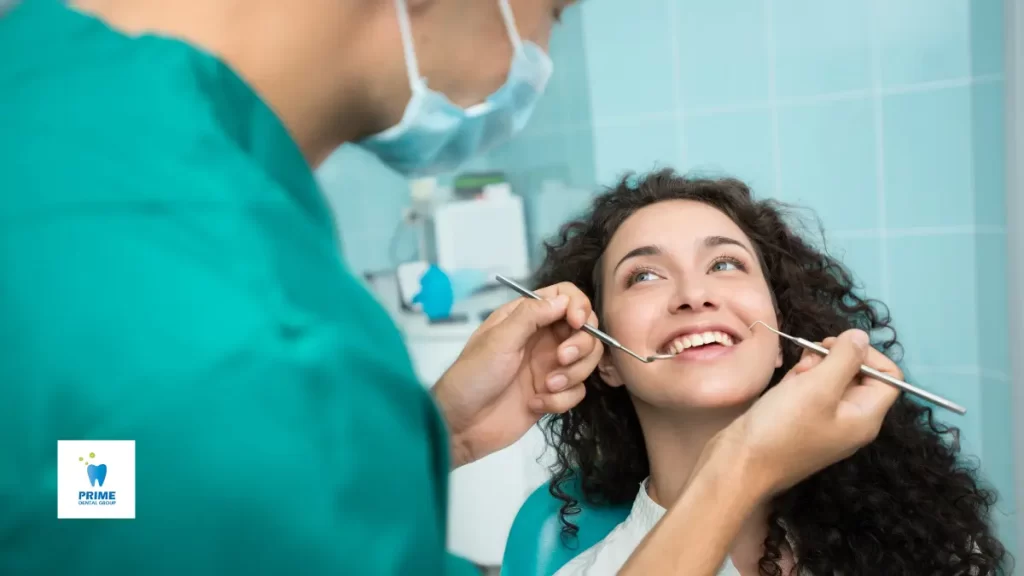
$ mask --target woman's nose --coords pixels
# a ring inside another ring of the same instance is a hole
[[[718,299],[715,296],[710,286],[701,279],[692,279],[682,281],[677,285],[676,296],[673,303],[673,311],[678,310],[689,310],[693,311],[717,309],[719,305]]]

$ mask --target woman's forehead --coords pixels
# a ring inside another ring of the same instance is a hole
[[[723,237],[736,239],[750,249],[754,248],[749,239],[739,226],[727,215],[713,206],[693,200],[668,200],[647,206],[639,210],[626,219],[613,236],[605,252],[608,259],[617,259],[640,246],[658,246],[664,249],[694,249],[710,237]]]

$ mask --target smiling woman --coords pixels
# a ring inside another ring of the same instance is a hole
[[[548,251],[536,281],[540,286],[572,281],[591,297],[604,329],[629,348],[642,352],[680,352],[673,360],[644,364],[610,350],[586,382],[587,396],[576,408],[547,420],[547,432],[559,458],[550,492],[564,502],[561,513],[566,535],[574,534],[573,514],[577,504],[562,487],[578,474],[584,497],[594,502],[634,503],[630,517],[596,546],[584,552],[558,574],[614,574],[682,492],[707,441],[745,411],[767,390],[791,373],[801,357],[801,350],[768,330],[750,331],[755,321],[819,342],[853,327],[889,337],[875,344],[880,362],[894,364],[881,354],[896,356],[897,340],[883,305],[855,294],[851,273],[836,260],[813,247],[791,227],[785,205],[754,199],[745,184],[735,180],[688,179],[666,170],[633,182],[629,178],[595,201],[589,214],[567,225]],[[875,442],[802,482],[755,510],[733,543],[722,574],[1004,574],[1007,553],[989,528],[988,510],[996,499],[958,459],[957,431],[934,422],[929,409],[902,397],[889,413]]]

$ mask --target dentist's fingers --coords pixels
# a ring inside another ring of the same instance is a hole
[[[576,286],[569,282],[563,282],[536,290],[536,294],[545,299],[551,299],[560,296],[567,296],[569,300],[565,318],[571,327],[578,330],[592,315],[592,306],[589,298]]]
[[[851,387],[844,396],[844,402],[876,418],[880,424],[881,420],[898,398],[901,392],[899,388],[885,382],[873,378],[861,376],[860,385]],[[884,354],[872,347],[868,351],[867,357],[864,363],[874,369],[900,380],[904,379],[903,372],[895,362]]]
[[[570,335],[562,336],[562,329],[557,329],[556,334],[564,341],[559,345],[558,354],[558,358],[561,365],[568,366],[580,359],[589,356],[597,345],[601,344],[598,340],[586,332],[577,331],[573,334],[566,324],[564,328],[570,331]],[[587,323],[595,327],[597,326],[597,316],[592,312]]]
[[[865,414],[875,419],[879,426],[885,414],[900,395],[899,389],[887,383],[860,375],[858,365],[858,375],[851,380],[854,385],[847,387],[841,399],[841,408],[852,409],[860,415]],[[881,372],[902,380],[904,377],[902,371],[894,361],[878,350],[869,346],[863,363]],[[805,350],[800,362],[793,368],[793,373],[797,374],[805,372],[820,364],[825,357],[812,351]],[[830,337],[819,343],[823,347],[830,350],[829,357],[833,354],[832,350],[838,341],[836,337]],[[865,428],[872,439],[877,433],[877,428]]]
[[[568,281],[556,284],[533,291],[544,300],[553,300],[560,296],[567,296],[569,300],[567,307],[566,320],[574,329],[579,329],[592,312],[590,300],[580,289]],[[481,325],[481,330],[486,330],[501,322],[510,315],[523,302],[533,299],[521,297],[513,300],[496,309]]]
[[[870,348],[868,335],[860,330],[846,330],[831,346],[828,356],[818,364],[804,374],[816,373],[817,377],[806,379],[814,384],[809,386],[807,392],[828,399],[829,403],[836,403],[840,400],[852,381],[856,378]]]
[[[528,337],[541,328],[552,324],[556,320],[564,319],[571,327],[578,329],[593,312],[589,299],[579,288],[567,281],[540,289],[534,292],[544,300],[539,301],[523,297],[517,298],[503,305],[492,312],[471,337],[471,341],[482,337],[497,328],[503,328],[510,324],[518,324],[518,330],[514,330],[517,342]],[[552,302],[560,312],[556,318],[550,318],[539,305],[544,304],[544,301]]]
[[[529,400],[529,409],[538,414],[553,413],[564,413],[579,404],[585,396],[586,388],[581,384],[577,384],[561,392],[553,394],[544,394],[535,396]]]
[[[569,366],[555,371],[548,375],[544,387],[548,392],[559,392],[574,386],[582,386],[587,377],[595,370],[604,352],[603,345],[597,341],[591,352]]]
[[[877,434],[885,415],[899,397],[901,390],[887,383],[871,378],[863,378],[861,385],[851,387],[844,396],[842,406],[849,406],[853,408],[859,413],[866,414],[876,419],[878,426],[870,431],[873,437]]]
[[[487,341],[497,350],[505,350],[510,351],[523,349],[530,338],[541,329],[564,319],[571,299],[564,295],[560,295],[551,300],[529,300],[521,303],[503,320],[486,331]]]
[[[864,364],[886,374],[901,380],[904,378],[903,372],[896,363],[882,352],[873,347],[869,346],[867,350],[867,354],[863,363]],[[815,352],[809,350],[805,350],[798,366],[805,364],[800,371],[805,371],[810,367],[819,363],[823,356]],[[817,344],[827,349],[831,350],[837,341],[836,337],[830,337]]]
[[[800,360],[793,368],[791,372],[794,376],[805,372],[820,364],[824,360],[825,356],[811,350],[804,349]],[[836,337],[829,337],[819,344],[827,349],[831,348],[832,344],[836,341]]]

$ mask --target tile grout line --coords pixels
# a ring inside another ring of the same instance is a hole
[[[969,152],[966,157],[968,177],[967,190],[969,205],[970,221],[977,229],[978,223],[976,204],[976,197],[977,193],[975,184],[976,170],[974,155],[975,148],[974,135],[974,117],[973,113],[974,95],[974,88],[967,90],[969,122]],[[975,352],[980,361],[982,355],[981,330],[981,303],[979,299],[978,252],[978,240],[979,234],[975,233],[972,238],[972,247],[973,273],[970,279],[974,302],[972,302],[974,309],[972,318],[974,325],[974,342]],[[971,25],[966,25],[966,44],[969,48],[973,46]],[[984,396],[979,389],[978,397],[980,409],[984,411]],[[974,77],[973,60],[969,58],[969,76]],[[979,364],[979,371],[983,369]],[[983,447],[978,450],[983,452]]]
[[[678,156],[684,173],[687,165],[687,144],[685,134],[685,112],[682,91],[681,62],[681,46],[679,28],[679,14],[676,0],[665,0],[668,13],[671,39],[673,78],[674,115],[676,132],[676,143],[678,147]]]
[[[929,82],[886,88],[874,85],[871,89],[834,92],[811,96],[777,100],[760,101],[717,107],[695,108],[691,110],[677,110],[645,114],[614,116],[606,117],[595,122],[594,127],[623,127],[675,118],[680,113],[686,118],[716,116],[714,115],[782,108],[809,106],[838,102],[940,90],[944,89],[996,83],[1003,81],[1001,75],[985,75],[975,77]],[[560,125],[549,130],[577,131],[585,129],[590,126]]]
[[[891,296],[887,241],[887,224],[884,145],[884,116],[881,74],[881,47],[876,26],[869,27],[871,58],[872,93],[872,109],[875,139],[876,187],[877,216],[880,230],[879,241],[881,296],[882,301],[889,302]],[[878,22],[876,11],[878,0],[873,0],[871,5],[872,21]]]
[[[945,374],[959,376],[974,376],[999,381],[1009,381],[1009,375],[1000,371],[987,369],[980,365],[949,365],[919,364],[909,363],[905,367],[910,377],[917,374],[924,375]]]
[[[994,225],[975,226],[970,224],[960,226],[948,226],[897,228],[885,230],[878,228],[856,229],[837,229],[827,233],[829,237],[840,239],[873,238],[882,239],[883,235],[887,239],[915,237],[959,236],[966,235],[1003,235],[1007,233],[1006,228],[1002,226]]]
[[[776,55],[774,33],[773,0],[764,0],[764,10],[765,42],[767,46],[768,57],[769,95],[773,145],[774,195],[781,198],[783,181],[782,170],[779,119],[779,107],[777,99],[776,70]]]
[[[569,135],[575,132],[567,130],[553,130],[551,135],[544,135],[542,130],[542,137],[557,137],[561,139],[561,146],[562,152],[567,161],[571,157],[573,151]],[[567,83],[563,82],[558,82],[558,92],[556,95],[560,109],[569,109],[572,103],[570,102]],[[573,178],[572,169],[568,169],[569,174],[568,179],[571,182]],[[583,62],[579,64],[585,67],[587,62]],[[558,74],[557,64],[555,74]],[[585,88],[589,91],[589,86]]]
[[[1002,74],[986,74],[977,76],[971,75],[963,77],[892,86],[884,89],[882,93],[887,96],[896,95],[935,91],[979,85],[984,85],[1002,82],[1003,78]]]

